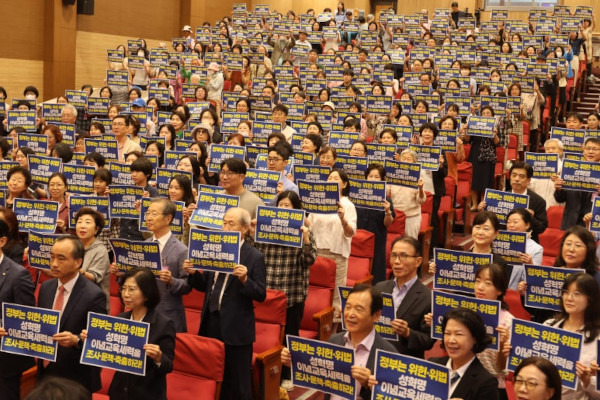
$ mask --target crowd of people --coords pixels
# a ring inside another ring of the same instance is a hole
[[[239,7],[212,27],[208,21],[194,31],[187,24],[172,45],[149,49],[142,38],[111,48],[104,87],[82,86],[90,104],[94,98],[110,99],[105,112],[70,103],[70,97],[62,94],[48,103],[64,104],[57,119],[43,113],[39,91],[32,85],[10,99],[0,86],[5,118],[0,125],[0,162],[17,162],[6,171],[4,206],[0,208],[0,301],[62,311],[60,333],[52,338],[60,345],[56,362],[36,362],[40,384],[35,392],[69,390],[60,377],[77,382],[91,394],[101,388],[100,369],[79,364],[89,311],[110,314],[110,278],[116,276],[125,310],[119,317],[150,323],[149,343],[144,348],[148,361],[145,377],[116,372],[109,389],[110,399],[167,399],[166,375],[173,369],[175,333],[188,331],[183,298],[193,290],[206,292],[199,335],[219,339],[225,343],[225,368],[221,399],[251,399],[252,344],[255,340],[254,301],[264,301],[267,289],[281,290],[287,295],[286,335],[298,335],[304,312],[310,269],[318,256],[335,261],[337,287],[346,285],[352,239],[359,228],[374,233],[373,286],[355,285],[342,311],[338,290],[334,290],[335,326],[343,319],[347,331],[334,334],[329,342],[355,349],[357,362],[352,371],[360,398],[367,399],[374,385],[374,353],[381,349],[422,358],[431,347],[431,289],[419,280],[423,257],[421,206],[431,197],[432,248],[451,245],[440,242],[438,211],[449,184],[456,186],[461,166],[472,165],[471,195],[465,204],[474,214],[471,253],[492,255],[492,263],[477,269],[474,297],[501,301],[499,352],[487,348],[490,338],[479,314],[460,308],[443,315],[443,347],[448,357],[431,359],[450,369],[452,399],[505,399],[512,316],[503,299],[509,288],[526,294],[524,264],[542,265],[543,249],[538,239],[548,226],[547,208],[563,204],[562,239],[554,267],[584,269],[564,280],[559,314],[528,307],[534,321],[583,334],[585,345],[577,365],[578,389],[563,389],[555,365],[541,358],[525,359],[515,370],[513,383],[517,398],[539,399],[596,399],[597,341],[600,337],[599,283],[596,235],[589,230],[594,192],[565,189],[561,174],[565,144],[551,133],[554,126],[585,132],[579,159],[600,163],[600,116],[597,110],[586,115],[565,111],[575,99],[578,78],[592,82],[594,13],[584,7],[568,13],[533,10],[527,22],[505,19],[478,21],[452,2],[450,10],[426,10],[402,17],[389,10],[379,15],[358,16],[340,1],[335,9],[302,13],[253,12]],[[5,117],[10,110],[36,110],[35,132],[47,138],[47,156],[95,168],[92,196],[108,196],[114,179],[112,163],[127,164],[131,183],[152,200],[144,216],[149,233],[141,232],[139,220],[113,217],[106,229],[106,215],[89,207],[69,215],[69,180],[61,171],[51,175],[45,184],[33,180],[28,159],[36,150],[16,145],[26,130]],[[292,166],[300,163],[327,167],[327,180],[340,186],[337,213],[306,215],[299,248],[254,242],[257,206],[304,209]],[[188,259],[190,220],[200,194],[211,186],[240,200],[223,215],[223,231],[241,232],[240,262],[230,274],[198,271]],[[55,241],[38,295],[28,269],[27,233],[21,232],[12,206],[18,198],[47,200],[59,203],[56,233],[64,235]],[[388,183],[384,200],[375,210],[354,205],[350,192],[352,180],[385,181],[390,172],[386,159],[415,164],[423,160],[417,149],[435,146],[443,131],[454,137],[456,149],[444,151],[411,187]],[[517,159],[510,164],[505,190],[529,196],[528,207],[512,209],[503,225],[487,207],[482,194],[496,185],[497,148],[507,148],[511,134],[517,136]],[[110,238],[157,241],[164,265],[157,277],[145,268],[123,274],[115,265]],[[0,352],[0,398],[19,399],[21,373],[36,364],[33,358]],[[527,233],[526,252],[519,255],[522,264],[510,265],[491,246],[501,229]],[[281,173],[273,201],[243,185],[251,167]],[[522,158],[524,150],[559,154],[558,169],[550,179],[534,178],[534,168]],[[396,318],[390,323],[399,340],[387,341],[374,332],[381,313],[383,292],[393,295]],[[155,172],[175,150],[188,152],[178,155],[175,170],[185,172],[170,179],[167,196],[158,195]],[[223,159],[216,172],[210,167],[212,143],[246,147],[246,157]],[[487,136],[469,135],[469,116],[495,117],[495,123]],[[90,151],[86,139],[116,140],[117,159],[108,159],[99,151]],[[387,229],[403,215],[405,235],[387,245]],[[176,210],[174,202],[183,202],[183,235],[170,232]],[[293,390],[289,368],[283,368],[282,389]],[[516,106],[502,108],[490,98],[504,98]],[[281,350],[284,367],[292,364],[289,349]],[[128,82],[113,81],[114,72],[126,72]],[[72,141],[58,126],[74,125]],[[371,98],[384,102],[388,109],[374,110]],[[349,142],[330,141],[333,132],[341,133]],[[560,21],[582,16],[573,27]],[[264,167],[252,153],[264,154]],[[434,260],[427,267],[435,274]]]

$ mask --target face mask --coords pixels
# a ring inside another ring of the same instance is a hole
[[[37,97],[33,94],[27,94],[25,97],[26,99],[31,100],[35,100],[36,98]]]

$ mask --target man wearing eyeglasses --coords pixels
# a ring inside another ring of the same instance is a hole
[[[264,205],[264,202],[255,194],[244,188],[243,183],[246,172],[246,165],[241,159],[231,158],[221,162],[219,176],[220,182],[226,194],[235,196],[239,196],[239,207],[247,210],[250,214],[252,219],[256,218],[256,209],[258,205]]]
[[[298,195],[298,188],[296,184],[286,177],[285,169],[289,162],[289,159],[293,152],[292,146],[287,142],[279,141],[275,145],[268,148],[267,166],[269,171],[279,172],[281,173],[281,177],[278,183],[277,190],[277,194],[289,190],[293,191]],[[269,204],[272,206],[276,206],[276,198]]]
[[[114,117],[112,123],[112,131],[118,144],[118,153],[120,162],[125,162],[125,155],[130,153],[134,151],[142,152],[140,145],[135,142],[127,137],[129,122],[128,118],[123,115],[119,115]]]
[[[430,328],[425,324],[424,315],[431,312],[431,290],[418,280],[417,272],[422,263],[420,242],[412,237],[402,236],[392,242],[390,257],[390,264],[392,268],[393,279],[377,283],[375,287],[383,292],[392,294],[396,317],[392,322],[393,331],[399,336],[399,340],[392,343],[400,353],[420,358],[424,358],[424,352],[432,347],[434,342],[430,337]]]
[[[177,332],[187,332],[186,319],[182,296],[190,292],[191,288],[187,280],[188,275],[184,270],[183,265],[188,253],[187,247],[171,233],[171,224],[176,212],[175,203],[165,198],[154,198],[151,202],[145,214],[145,218],[148,230],[153,234],[147,241],[158,243],[162,261],[162,266],[157,283],[162,298],[156,309],[174,321]]]
[[[591,221],[592,200],[593,196],[592,192],[573,190],[563,190],[562,187],[564,183],[563,179],[557,178],[554,183],[555,187],[554,198],[559,203],[565,202],[565,207],[561,224],[561,230],[566,230],[576,225],[585,226],[585,223]],[[583,157],[585,161],[594,162],[600,162],[600,139],[593,137],[589,137],[584,141],[583,152]]]

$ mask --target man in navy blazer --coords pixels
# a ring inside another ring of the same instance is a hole
[[[187,257],[188,250],[186,246],[172,234],[170,226],[176,212],[176,205],[167,198],[155,198],[151,202],[145,215],[148,230],[154,234],[146,241],[157,241],[158,243],[163,263],[159,276],[158,286],[162,298],[156,309],[174,321],[177,332],[187,332],[186,319],[182,296],[190,292],[192,287],[188,284],[188,275],[182,267]]]
[[[392,326],[399,339],[391,342],[396,348],[399,353],[416,357],[423,358],[425,351],[430,349],[434,343],[430,336],[430,329],[424,321],[424,316],[431,311],[431,290],[420,282],[416,273],[422,264],[421,247],[420,243],[415,239],[407,236],[397,238],[392,242],[390,256],[390,264],[392,268],[393,278],[374,285],[383,292],[392,294],[394,300],[395,318],[392,322]]]
[[[377,288],[363,284],[357,284],[349,293],[343,313],[344,323],[347,331],[336,334],[330,338],[329,342],[355,350],[355,363],[352,367],[352,375],[358,385],[356,398],[371,399],[371,390],[368,385],[369,378],[374,378],[375,364],[375,357],[378,349],[394,353],[397,352],[393,345],[382,337],[376,332],[374,324],[380,319],[383,306],[383,296]],[[282,364],[290,367],[292,362],[289,349],[283,347],[281,354]],[[324,400],[341,400],[340,396],[331,396],[327,393]]]
[[[100,368],[80,364],[82,345],[79,335],[87,324],[88,312],[106,313],[106,298],[102,290],[94,283],[81,275],[80,270],[83,261],[84,251],[83,243],[76,236],[66,235],[57,239],[50,252],[50,265],[52,274],[55,278],[44,282],[41,286],[38,299],[38,307],[57,310],[61,310],[59,333],[53,336],[53,340],[58,343],[56,362],[50,362],[46,367],[42,361],[38,359],[38,379],[42,380],[47,376],[56,376],[70,379],[79,382],[91,392],[101,389]]]
[[[23,266],[16,263],[5,255],[2,250],[8,239],[9,229],[7,224],[4,220],[0,219],[0,304],[5,303],[13,303],[28,306],[35,306],[34,287],[31,275]],[[32,367],[35,363],[34,358],[19,355],[0,352],[0,392],[5,400],[20,400],[20,385],[22,372]],[[0,316],[0,326],[2,321]]]
[[[188,281],[193,288],[206,293],[199,335],[219,339],[225,343],[225,369],[220,399],[251,400],[251,375],[252,347],[255,337],[255,318],[253,301],[264,301],[266,294],[266,285],[264,255],[244,241],[240,250],[240,262],[233,270],[232,274],[201,272],[193,269],[191,262],[186,261],[185,268],[189,274]],[[223,231],[239,231],[243,240],[250,227],[251,220],[248,211],[240,208],[231,208],[225,214],[223,221]]]

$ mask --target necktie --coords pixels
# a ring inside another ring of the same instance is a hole
[[[58,289],[59,292],[54,303],[53,310],[63,311],[64,295],[65,289],[64,285],[60,285]]]
[[[209,302],[209,311],[214,312],[219,310],[220,296],[225,280],[227,276],[225,273],[217,273],[218,275],[216,282],[213,288]]]
[[[451,382],[450,380],[451,385],[452,385],[457,382],[460,378],[460,376],[457,372],[453,372],[452,376],[451,377]]]

